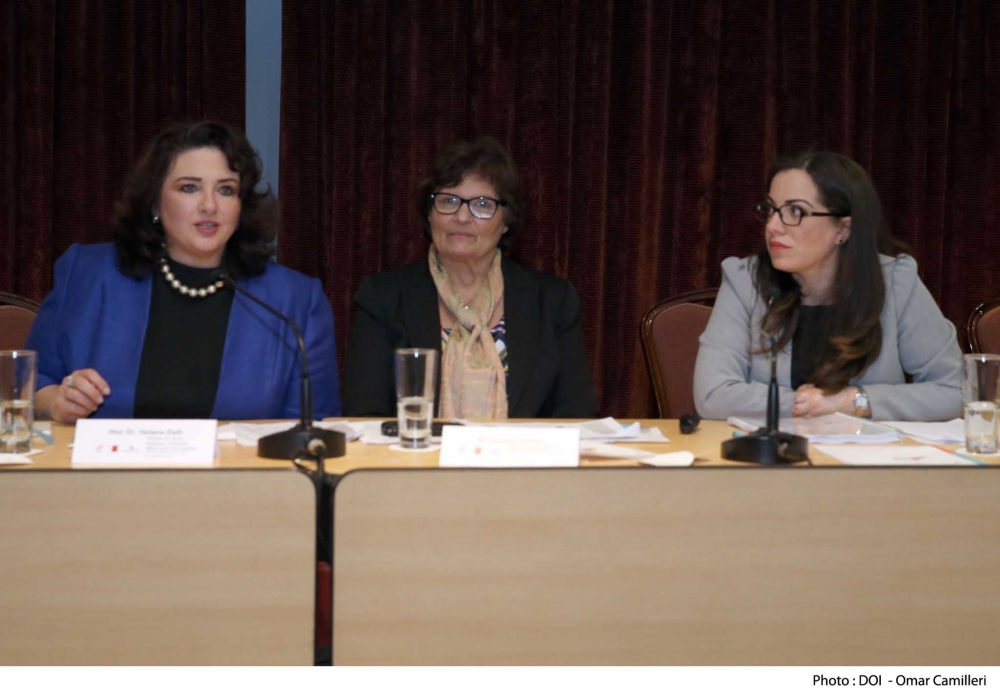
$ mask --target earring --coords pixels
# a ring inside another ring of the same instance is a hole
[[[160,219],[157,213],[153,211],[152,216],[152,224],[157,227],[160,223]]]

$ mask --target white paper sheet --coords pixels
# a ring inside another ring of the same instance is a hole
[[[891,421],[878,422],[881,424],[896,429],[906,436],[924,441],[939,443],[965,443],[964,419],[957,418],[947,422],[913,422]]]
[[[29,456],[35,455],[43,451],[41,449],[32,449],[25,453],[0,453],[0,465],[14,465],[31,464],[34,462]]]
[[[811,418],[784,418],[779,421],[779,430],[806,437],[810,443],[892,443],[899,440],[899,435],[896,430],[873,421],[838,413],[824,416]],[[731,417],[726,421],[731,425],[748,432],[753,432],[764,426],[765,420]]]
[[[217,420],[181,419],[162,420],[156,419],[81,419],[76,423],[71,463],[73,467],[140,467],[144,466],[163,467],[212,466],[218,451]]]
[[[694,454],[689,451],[678,451],[669,453],[660,454],[638,461],[643,465],[647,465],[659,467],[690,467],[695,460]]]
[[[580,449],[581,457],[594,458],[625,459],[632,459],[639,460],[649,458],[657,455],[654,452],[607,443],[599,441],[580,441]]]
[[[815,449],[848,465],[859,466],[957,466],[976,465],[976,463],[932,446],[878,446],[856,445],[847,446],[831,445],[816,445]]]
[[[613,442],[617,441],[641,443],[670,443],[669,439],[663,435],[660,429],[656,427],[642,428],[638,421],[628,425],[622,424],[612,417],[599,420],[593,420],[582,422],[472,422],[468,420],[459,420],[462,424],[478,426],[531,428],[535,427],[577,429],[580,433],[580,439],[584,441],[598,441]]]
[[[439,463],[440,467],[530,468],[575,467],[579,464],[579,431],[569,428],[454,426],[446,426],[443,430],[442,442]]]
[[[399,444],[400,441],[398,436],[386,436],[382,434],[381,427],[384,420],[377,421],[357,422],[352,425],[358,430],[360,442],[367,445],[390,445]],[[433,445],[441,443],[441,437],[431,437],[430,441]]]

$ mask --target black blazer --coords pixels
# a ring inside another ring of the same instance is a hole
[[[595,398],[581,327],[581,311],[578,295],[569,281],[523,268],[506,258],[501,259],[505,288],[506,343],[508,352],[508,413],[511,418],[562,417],[567,418],[590,418],[596,416]],[[394,349],[406,347],[441,348],[441,330],[437,291],[426,260],[363,278],[355,297],[355,315],[344,376],[343,411],[346,416],[397,416],[394,376]]]

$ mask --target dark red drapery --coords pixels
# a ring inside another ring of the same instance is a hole
[[[14,0],[0,4],[0,109],[4,113],[0,162],[0,289],[41,300],[51,288],[53,263],[71,243],[110,240],[108,222],[119,187],[133,160],[158,131],[171,122],[211,118],[243,126],[245,106],[245,0],[129,0],[105,2]]]
[[[852,156],[870,171],[883,199],[891,229],[913,247],[925,280],[948,317],[960,325],[976,303],[1000,292],[993,270],[998,242],[992,232],[1000,206],[1000,78],[1000,4],[979,0],[929,2],[848,0],[632,1],[520,2],[440,0],[413,3],[302,0],[284,4],[281,180],[284,222],[280,248],[281,261],[323,279],[337,316],[341,355],[346,342],[352,294],[364,274],[418,259],[425,251],[412,194],[436,152],[452,139],[490,133],[512,147],[530,199],[529,222],[512,252],[523,264],[571,278],[584,301],[586,336],[602,413],[635,417],[654,411],[637,333],[641,315],[656,299],[718,283],[722,258],[755,252],[762,233],[750,210],[764,194],[765,171],[777,154],[808,148],[830,148]]]

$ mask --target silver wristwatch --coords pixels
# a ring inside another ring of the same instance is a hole
[[[855,387],[858,391],[853,400],[854,412],[854,416],[868,419],[872,418],[872,411],[868,394],[862,386],[856,385]]]

